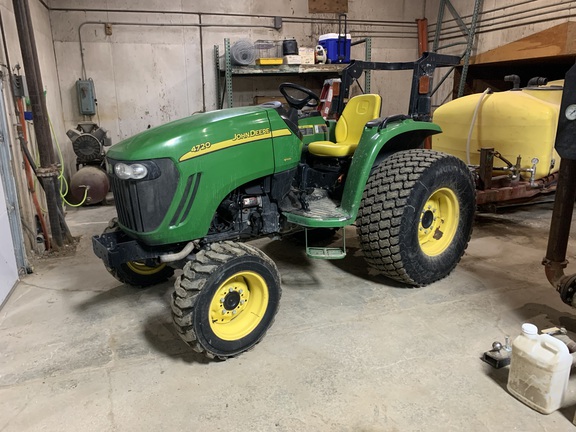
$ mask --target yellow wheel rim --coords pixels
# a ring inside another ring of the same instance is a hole
[[[126,263],[127,267],[132,271],[137,274],[147,276],[152,275],[157,273],[166,267],[164,263],[157,266],[151,267],[141,262],[135,261],[131,261]]]
[[[210,304],[209,316],[210,326],[215,335],[221,339],[230,341],[240,339],[251,333],[261,321],[267,309],[269,298],[269,293],[267,283],[259,274],[246,271],[235,274],[222,283],[217,290]]]
[[[431,194],[424,206],[420,215],[418,227],[418,240],[421,248],[424,253],[429,256],[437,256],[444,252],[452,242],[457,231],[459,220],[459,204],[455,193],[451,190],[447,188],[440,188]]]

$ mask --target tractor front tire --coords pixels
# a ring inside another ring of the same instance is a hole
[[[456,157],[430,150],[417,149],[398,152],[383,161],[372,173],[365,188],[357,219],[357,228],[366,261],[372,266],[394,280],[414,286],[423,286],[445,277],[455,268],[467,247],[471,235],[476,205],[474,181],[468,167]]]
[[[113,268],[107,267],[106,268],[109,273],[120,282],[130,285],[134,287],[143,288],[162,283],[166,281],[172,277],[174,273],[174,269],[163,263],[155,265],[148,265],[147,263],[139,261],[130,261],[132,262],[123,263]]]
[[[150,263],[139,261],[132,261],[120,264],[114,267],[106,267],[107,271],[116,279],[122,283],[136,287],[143,288],[162,283],[166,281],[172,277],[174,273],[174,269],[168,266],[164,263]],[[104,233],[113,232],[119,230],[117,219],[115,218],[109,222],[109,226],[104,231]]]
[[[209,358],[227,359],[248,350],[260,341],[273,322],[278,309],[281,293],[279,273],[274,262],[258,249],[243,243],[228,241],[213,244],[197,253],[194,259],[185,264],[182,275],[177,278],[172,299],[173,322],[180,337],[196,351],[204,354]]]

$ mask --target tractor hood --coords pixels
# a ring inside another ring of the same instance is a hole
[[[293,175],[301,157],[302,142],[275,108],[257,107],[234,108],[198,114],[148,130],[114,145],[107,153],[107,170],[110,175],[120,226],[129,236],[149,245],[178,243],[204,237],[208,232],[218,206],[235,190],[256,180],[280,173],[287,183]],[[137,165],[130,162],[136,162],[149,168],[144,178],[122,178],[116,175],[116,167],[124,165]]]
[[[270,123],[266,108],[260,107],[242,107],[197,114],[147,130],[113,145],[107,153],[107,157],[117,160],[125,160],[135,161],[169,157],[176,162],[185,160],[204,153],[219,150],[213,144],[227,142],[229,147],[235,140],[239,143],[247,136],[257,137],[255,136],[270,134]]]

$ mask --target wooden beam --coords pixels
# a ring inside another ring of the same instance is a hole
[[[510,43],[477,55],[471,58],[470,64],[483,64],[510,61],[532,59],[539,59],[552,57],[572,55],[576,54],[576,21],[568,21],[568,22],[558,25]]]

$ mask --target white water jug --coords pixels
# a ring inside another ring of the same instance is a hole
[[[568,382],[572,361],[572,357],[566,345],[561,341],[549,335],[539,335],[536,325],[526,323],[522,325],[522,333],[513,342],[510,368],[507,387],[510,393],[530,407],[544,414],[549,414],[561,407]]]

